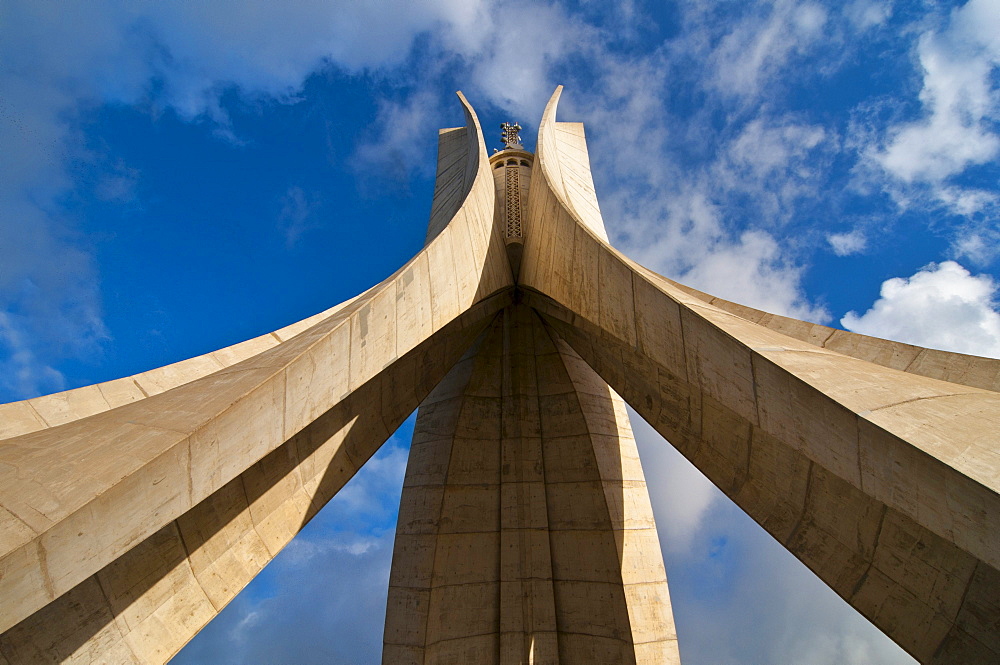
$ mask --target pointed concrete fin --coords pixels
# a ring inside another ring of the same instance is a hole
[[[461,103],[466,120],[466,127],[448,128],[439,130],[437,170],[434,193],[425,244],[430,243],[449,223],[464,204],[478,176],[482,161],[488,157],[480,124],[477,115],[462,92],[458,90],[457,95]]]
[[[537,157],[547,171],[548,180],[553,186],[559,200],[574,213],[578,220],[605,242],[609,241],[597,198],[592,175],[584,127],[582,123],[556,121],[556,113],[563,89],[560,84],[556,89],[547,104],[539,125]]]
[[[353,475],[413,410],[511,298],[512,280],[502,238],[494,227],[495,194],[484,142],[474,112],[460,95],[468,122],[461,150],[446,153],[459,160],[464,179],[459,204],[432,241],[397,272],[356,299],[275,333],[167,368],[6,409],[17,419],[0,444],[0,627],[0,652],[12,662],[27,662],[38,656],[113,662],[164,663],[244,586]]]
[[[669,280],[657,274],[657,279],[664,280],[714,306],[745,319],[812,345],[897,370],[963,385],[1000,392],[1000,359],[982,357],[921,347],[914,345],[860,334],[775,314],[725,300]]]
[[[816,344],[812,324],[777,318],[692,291],[635,264],[606,243],[584,221],[578,192],[566,186],[567,167],[553,128],[556,93],[540,126],[538,163],[532,174],[526,237],[519,284],[527,303],[651,424],[735,502],[857,610],[921,662],[1000,662],[1000,424],[1000,394],[994,391],[997,361],[908,347],[838,331]],[[910,353],[909,359],[893,359],[896,352]]]

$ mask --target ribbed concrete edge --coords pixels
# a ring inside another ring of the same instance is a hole
[[[576,212],[581,206],[565,182],[586,183],[589,164],[560,147],[554,108],[558,90],[541,123],[527,217],[528,227],[519,282],[525,301],[651,424],[750,515],[853,606],[922,662],[996,662],[1000,656],[1000,462],[997,424],[1000,420],[1000,395],[990,390],[905,372],[816,345],[756,323],[637,266],[604,242]],[[968,357],[952,354],[963,367]]]
[[[228,366],[192,369],[181,383],[122,405],[0,441],[0,630],[0,653],[15,663],[43,659],[163,663],[236,593],[352,474],[418,403],[472,339],[506,301],[512,282],[501,235],[493,227],[493,184],[479,122],[460,94],[467,120],[463,170],[476,176],[463,179],[464,200],[438,235],[399,271],[360,297],[290,331],[279,331],[247,357]],[[299,464],[268,489],[259,477],[286,458]],[[93,606],[76,602],[80,594],[99,600],[96,588],[104,600]],[[176,581],[187,566],[187,582]],[[455,150],[447,150],[441,158],[454,158]]]
[[[448,662],[512,665],[520,663],[624,663],[656,665],[679,662],[676,633],[656,527],[624,403],[567,344],[544,328],[538,316],[523,304],[507,308],[420,407],[404,481],[390,581],[382,663],[397,665]]]
[[[766,312],[716,297],[668,279],[631,262],[634,268],[646,273],[653,279],[664,281],[714,306],[752,322],[809,344],[900,371],[968,386],[1000,392],[1000,359],[982,357],[921,347],[914,345],[869,336]]]

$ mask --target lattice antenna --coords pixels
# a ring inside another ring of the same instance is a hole
[[[522,128],[518,123],[511,123],[505,122],[500,125],[501,131],[501,137],[504,144],[504,149],[510,149],[525,150],[520,141],[519,134]]]

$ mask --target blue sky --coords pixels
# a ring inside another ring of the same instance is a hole
[[[464,0],[358,2],[219,0],[208,3],[0,1],[0,401],[16,400],[136,373],[262,334],[325,309],[386,277],[420,248],[430,206],[437,128],[464,122],[453,91],[462,89],[479,112],[491,148],[499,146],[498,123],[517,119],[530,148],[544,103],[557,83],[566,85],[559,116],[586,123],[598,193],[612,243],[648,267],[728,299],[868,334],[982,355],[1000,356],[997,286],[1000,267],[1000,2],[799,1],[559,2]],[[908,662],[903,656],[715,491],[641,421],[633,417],[659,523],[685,662]],[[406,425],[349,487],[176,662],[377,662],[391,538],[408,437]]]

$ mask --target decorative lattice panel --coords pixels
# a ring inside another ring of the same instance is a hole
[[[519,174],[519,167],[511,165],[505,168],[506,188],[506,238],[522,238],[520,193]]]

